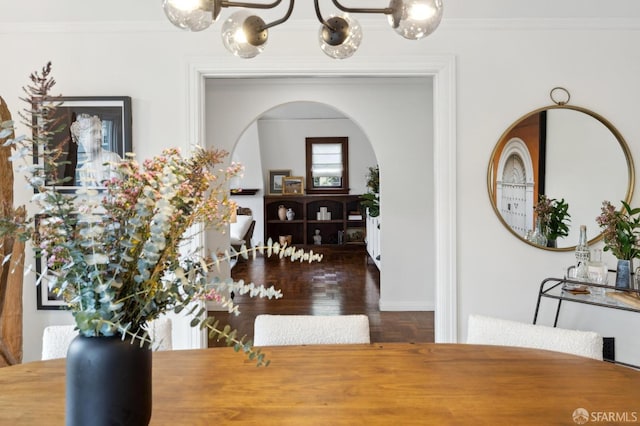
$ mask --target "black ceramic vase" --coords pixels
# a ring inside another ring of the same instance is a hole
[[[68,350],[66,362],[66,408],[65,417],[67,426],[109,426],[124,425],[130,426],[149,425],[152,408],[152,352],[146,345],[141,348],[138,342],[122,341],[120,336],[108,337],[92,337],[78,336],[71,343]]]

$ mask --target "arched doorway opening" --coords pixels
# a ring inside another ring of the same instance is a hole
[[[295,101],[275,106],[265,111],[249,124],[238,139],[231,153],[231,160],[244,165],[244,172],[242,178],[231,184],[239,188],[259,188],[258,192],[251,196],[237,195],[235,200],[255,212],[256,224],[254,231],[255,242],[265,241],[262,197],[269,194],[269,173],[274,170],[289,170],[293,176],[305,176],[304,148],[305,136],[345,136],[348,140],[350,194],[361,194],[367,192],[366,177],[369,168],[378,164],[374,150],[364,130],[349,117],[331,105],[310,101]]]

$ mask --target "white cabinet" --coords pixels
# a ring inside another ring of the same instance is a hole
[[[366,241],[367,251],[370,257],[380,271],[381,268],[380,238],[380,217],[371,217],[367,212],[366,227]]]

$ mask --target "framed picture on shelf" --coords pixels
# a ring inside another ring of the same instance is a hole
[[[283,189],[282,194],[291,194],[300,195],[304,194],[304,178],[300,176],[288,176],[283,179]]]
[[[124,158],[125,154],[132,152],[132,128],[131,97],[109,97],[61,97],[52,119],[51,130],[62,128],[61,132],[53,133],[50,142],[50,149],[59,148],[63,155],[56,160],[59,164],[57,172],[58,177],[65,180],[55,186],[62,192],[74,192],[81,187],[101,188],[104,180],[112,177],[112,167],[108,163],[116,162]],[[43,160],[35,150],[33,159],[41,164]],[[34,124],[37,117],[33,116]]]
[[[364,243],[366,234],[366,229],[363,227],[352,227],[346,229],[345,234],[345,243]]]
[[[283,179],[291,174],[291,170],[286,170],[269,170],[269,194],[272,195],[283,194]]]

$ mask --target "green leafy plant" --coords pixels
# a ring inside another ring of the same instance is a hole
[[[640,254],[640,248],[638,245],[638,238],[637,229],[640,228],[640,208],[633,209],[626,202],[621,201],[623,207],[619,211],[608,201],[603,201],[601,209],[601,213],[595,220],[603,230],[603,237],[605,244],[604,251],[611,251],[614,256],[619,259],[628,260],[638,257]]]
[[[145,325],[164,313],[186,311],[192,317],[191,326],[209,329],[209,338],[216,338],[244,352],[259,365],[269,364],[262,352],[228,326],[220,326],[216,318],[208,317],[203,301],[215,300],[232,313],[239,314],[238,308],[228,294],[248,294],[253,297],[280,298],[283,293],[275,288],[218,278],[221,264],[239,256],[246,258],[263,255],[310,262],[321,260],[323,256],[270,242],[264,245],[202,256],[199,249],[188,250],[194,229],[225,229],[236,206],[228,197],[227,183],[242,169],[237,163],[218,170],[227,152],[196,148],[191,156],[183,156],[178,149],[166,149],[163,154],[139,164],[132,154],[112,166],[116,175],[103,182],[105,189],[85,188],[71,194],[58,191],[56,187],[65,181],[56,175],[65,153],[60,146],[52,146],[52,129],[60,129],[53,117],[59,99],[48,95],[55,82],[50,76],[50,63],[42,71],[31,75],[32,85],[27,88],[29,109],[23,111],[24,124],[32,128],[34,137],[9,138],[5,144],[15,149],[12,157],[34,191],[33,203],[40,211],[24,220],[14,215],[0,218],[0,237],[11,234],[24,241],[32,239],[45,268],[38,279],[64,300],[73,314],[78,332],[86,336],[119,336],[143,343],[151,341]],[[3,123],[0,138],[8,136],[13,123]]]
[[[360,200],[360,204],[364,209],[368,209],[368,214],[372,217],[376,217],[380,215],[379,206],[379,195],[371,193],[366,193],[361,195]]]
[[[368,171],[366,184],[369,192],[375,193],[379,193],[379,166],[377,165],[368,168]]]
[[[376,217],[380,215],[379,206],[379,166],[377,165],[368,168],[368,173],[366,179],[367,188],[368,192],[361,195],[361,199],[360,204],[363,209],[368,209],[369,216]]]
[[[560,238],[568,236],[569,231],[568,222],[570,222],[570,215],[568,212],[569,205],[565,202],[564,198],[560,200],[549,198],[543,194],[539,196],[539,201],[534,210],[540,220],[544,235],[549,240],[556,240]]]

